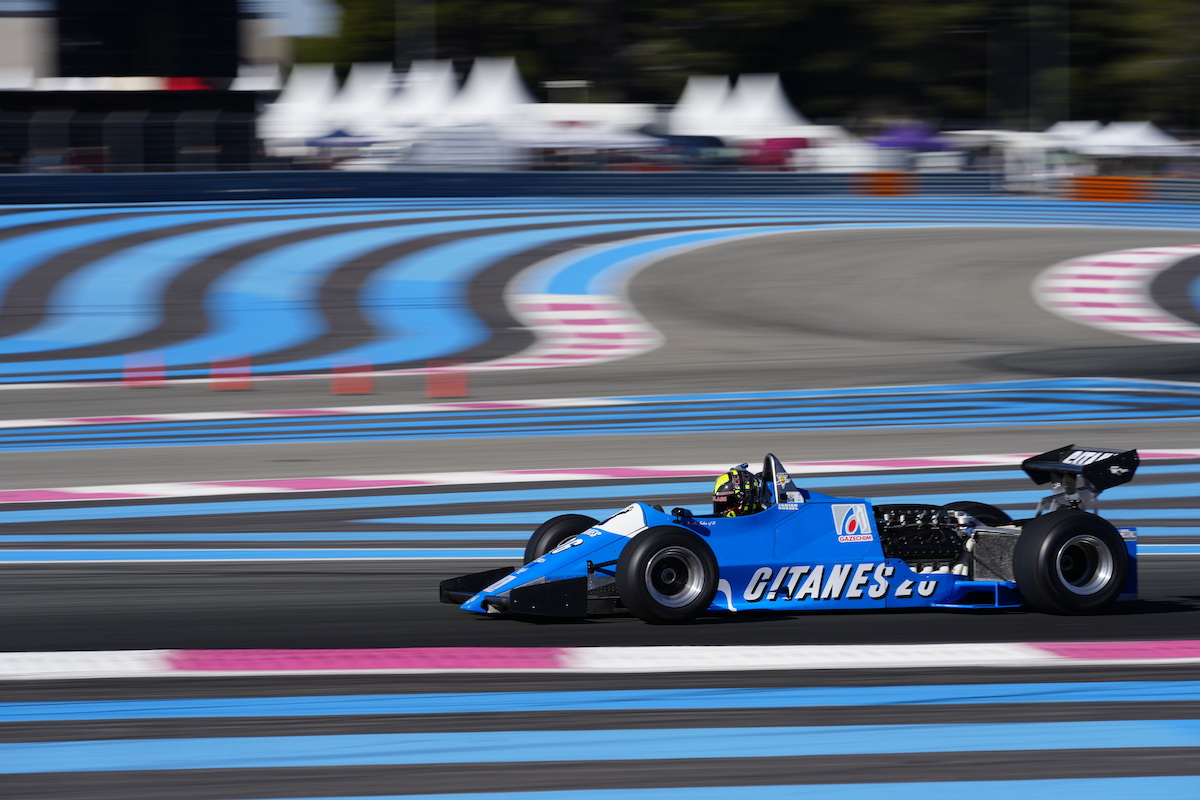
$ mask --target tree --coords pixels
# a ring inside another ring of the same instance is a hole
[[[685,4],[667,0],[361,0],[341,0],[343,28],[335,39],[301,42],[296,49],[301,60],[333,60],[343,69],[355,61],[394,60],[401,68],[414,58],[451,58],[464,70],[476,56],[513,56],[532,90],[545,80],[580,79],[592,82],[591,99],[674,103],[690,75],[779,72],[794,103],[811,118],[916,117],[981,124],[989,118],[1020,126],[1047,124],[1064,115],[1076,118],[1151,118],[1168,125],[1200,126],[1200,59],[1193,46],[1200,32],[1200,0],[1087,0],[905,0],[696,0]]]

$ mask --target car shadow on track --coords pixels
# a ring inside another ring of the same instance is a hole
[[[1200,373],[1200,360],[1194,343],[1180,343],[1074,348],[1057,348],[1009,353],[971,361],[970,365],[982,367],[990,371],[1025,373],[1054,377],[1092,377],[1129,378],[1195,381]]]
[[[991,618],[1033,616],[1050,619],[1059,618],[1093,618],[1146,616],[1196,612],[1200,607],[1200,596],[1167,598],[1160,600],[1139,600],[1120,603],[1099,614],[1077,615],[1053,615],[1030,609],[958,609],[924,608],[900,609],[873,612],[853,609],[798,612],[786,612],[763,610],[740,611],[735,613],[710,613],[683,624],[690,626],[719,626],[771,622],[784,622],[808,619],[844,618],[849,619],[909,618],[942,616],[960,620],[964,618]],[[585,618],[571,617],[548,617],[513,615],[483,617],[493,621],[520,622],[540,627],[594,625],[612,621],[637,621],[631,613],[615,613]]]

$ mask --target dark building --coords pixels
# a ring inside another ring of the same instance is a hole
[[[237,75],[238,66],[239,0],[61,0],[57,0],[58,36],[58,75],[79,77],[148,75],[169,78],[229,79]]]

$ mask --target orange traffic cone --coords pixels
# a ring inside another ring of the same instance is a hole
[[[458,361],[431,361],[428,366],[425,394],[427,398],[458,398],[467,397],[469,393],[468,380],[468,373],[462,368],[464,362]]]
[[[342,395],[373,394],[373,374],[369,365],[340,364],[334,366],[331,388],[333,394]]]
[[[252,389],[251,362],[249,356],[223,359],[214,359],[210,371],[210,388],[215,391],[242,391]]]

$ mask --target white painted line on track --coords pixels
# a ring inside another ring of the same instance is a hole
[[[134,425],[148,423],[269,419],[283,419],[300,417],[390,415],[428,413],[448,413],[496,410],[575,408],[589,408],[626,405],[628,401],[618,399],[585,397],[581,398],[561,398],[509,401],[469,401],[438,403],[374,405],[233,411],[193,412],[176,412],[112,416],[55,418],[37,418],[0,420],[0,429],[9,429],[109,425]]]
[[[42,652],[0,653],[0,680],[37,680],[158,677],[168,675],[170,670],[170,650],[129,650],[125,651]]]
[[[853,670],[1175,664],[1200,664],[1200,642],[1189,640],[1166,641],[1051,643],[957,643],[901,645],[696,646],[638,647],[464,647],[307,650],[152,650],[71,652],[0,653],[0,681],[80,679],[310,675],[468,673],[482,674],[568,672],[602,674],[732,672],[779,670]]]
[[[812,645],[748,648],[721,646],[695,646],[571,648],[567,654],[567,669],[583,672],[620,672],[741,671],[827,669],[864,669],[996,666],[1036,666],[1057,662],[1058,657],[1032,646],[1023,644],[924,644],[919,645]]]
[[[728,468],[727,464],[682,465],[579,468],[336,476],[147,484],[125,484],[28,489],[0,491],[0,503],[47,503],[81,501],[122,501],[179,497],[355,491],[453,485],[494,485],[545,482],[568,482],[629,479],[637,480],[706,477],[721,473]],[[791,475],[850,474],[854,473],[987,467],[1015,467],[1033,453],[1022,453],[791,462],[784,464]],[[1145,461],[1200,458],[1200,448],[1142,450],[1139,455]]]
[[[641,395],[613,397],[577,397],[510,400],[467,400],[436,403],[392,404],[195,412],[171,412],[87,417],[0,419],[0,429],[13,429],[108,425],[131,425],[178,422],[240,420],[412,414],[448,414],[472,412],[549,409],[598,408],[618,406],[649,406],[679,402],[676,396]],[[1031,394],[1073,392],[1096,394],[1117,391],[1133,393],[1200,393],[1200,382],[1141,379],[1118,380],[1099,378],[1081,378],[1064,386],[1055,381],[1019,381],[1000,384],[962,385],[926,384],[843,387],[786,391],[737,393],[741,399],[772,401],[811,399],[830,400],[868,396],[875,398],[921,395],[975,395],[1006,391],[1019,391]],[[728,394],[688,396],[687,403],[714,404],[728,402]],[[1105,386],[1088,386],[1086,381],[1108,381]]]

